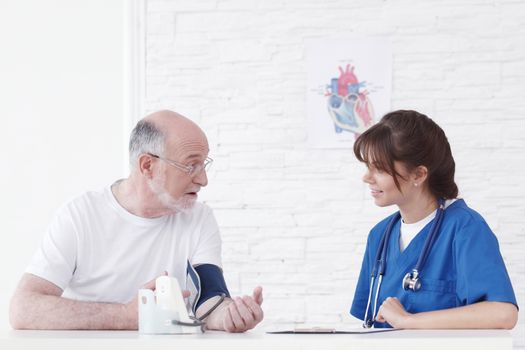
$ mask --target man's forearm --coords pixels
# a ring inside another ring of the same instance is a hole
[[[19,294],[12,302],[10,313],[11,326],[16,329],[83,329],[87,330],[108,329],[137,329],[137,316],[130,315],[124,304],[101,303],[77,301],[57,296],[27,292]]]

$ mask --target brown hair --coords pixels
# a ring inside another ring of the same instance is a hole
[[[354,144],[354,154],[358,160],[388,173],[393,176],[396,186],[400,189],[398,177],[403,177],[395,170],[394,161],[402,162],[410,171],[421,165],[428,169],[428,184],[430,192],[437,198],[452,199],[458,196],[458,188],[454,180],[455,164],[447,138],[443,130],[431,119],[425,115],[411,110],[398,110],[386,114],[382,119],[359,136]]]

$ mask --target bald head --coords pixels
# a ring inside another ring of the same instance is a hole
[[[187,118],[175,112],[168,110],[162,110],[150,114],[141,120],[154,124],[159,130],[161,130],[164,132],[168,131],[172,128],[181,130],[189,128],[194,128],[200,130],[200,129],[194,122]]]
[[[175,112],[167,110],[162,110],[151,114],[139,121],[132,132],[129,145],[130,161],[131,166],[135,168],[139,154],[150,153],[157,155],[164,155],[167,148],[172,152],[177,153],[178,149],[186,145],[196,143],[203,143],[207,146],[207,140],[205,135],[198,125],[189,119]]]

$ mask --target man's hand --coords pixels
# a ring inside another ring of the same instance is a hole
[[[235,297],[224,309],[223,317],[223,328],[228,332],[243,332],[254,328],[258,323],[262,321],[264,314],[261,305],[263,301],[262,291],[262,287],[256,287],[252,296]]]
[[[206,328],[213,330],[223,330],[229,332],[243,332],[253,328],[262,320],[264,314],[261,305],[263,301],[262,291],[262,287],[256,287],[252,296],[248,296],[238,297],[233,299],[227,298],[219,305],[217,309],[212,312],[206,320]],[[217,296],[207,300],[201,305],[197,311],[197,317],[199,317],[211,309],[220,298]]]
[[[382,304],[379,309],[378,313],[376,317],[376,321],[383,323],[386,322],[395,328],[405,328],[407,322],[412,314],[408,313],[398,299],[394,297],[387,297]]]

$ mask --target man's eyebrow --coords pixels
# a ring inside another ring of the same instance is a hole
[[[201,158],[202,156],[202,154],[191,154],[185,158],[185,160],[189,160]]]

